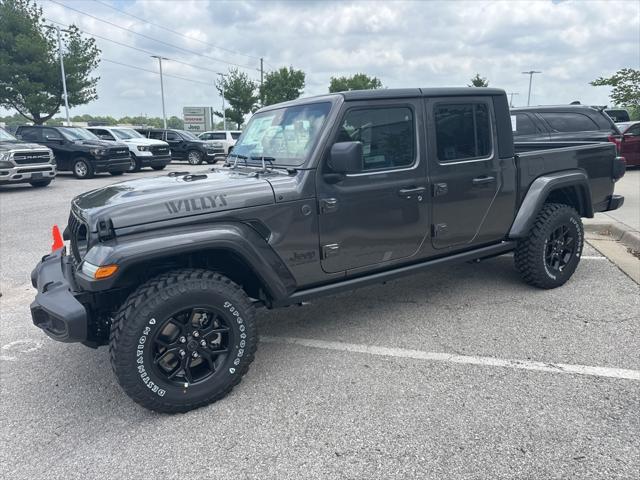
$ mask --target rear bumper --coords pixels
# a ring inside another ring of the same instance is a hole
[[[606,207],[604,211],[608,211],[615,210],[621,207],[624,203],[624,196],[620,195],[611,195],[608,200]]]
[[[30,305],[31,314],[34,325],[41,329],[49,336],[55,340],[63,342],[79,342],[87,340],[88,324],[88,314],[86,309],[77,299],[78,292],[74,292],[72,281],[73,266],[69,257],[67,257],[63,248],[44,257],[32,272],[31,277],[32,284],[37,290],[36,298]]]

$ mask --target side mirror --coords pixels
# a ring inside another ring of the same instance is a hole
[[[363,148],[361,142],[349,141],[351,142],[343,142],[335,143],[331,149],[328,161],[328,165],[332,172],[342,174],[358,173],[362,171],[363,167]]]

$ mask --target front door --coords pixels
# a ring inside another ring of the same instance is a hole
[[[466,245],[491,240],[492,232],[482,228],[495,198],[500,190],[502,181],[500,165],[494,139],[493,105],[490,97],[466,97],[449,99],[445,98],[427,100],[430,153],[430,180],[432,184],[432,245],[437,249]]]
[[[418,101],[383,101],[373,106],[364,102],[347,102],[329,148],[335,142],[358,141],[363,144],[362,168],[360,172],[339,177],[331,176],[325,159],[320,166],[317,184],[319,207],[319,234],[323,270],[331,273],[383,264],[387,262],[414,256],[418,251],[428,231],[428,201],[425,165],[420,160],[419,146],[422,142],[417,133],[421,131],[420,105]]]
[[[173,158],[181,159],[186,158],[186,153],[184,147],[184,142],[180,136],[176,132],[168,131],[166,133],[166,142],[169,144]]]
[[[60,132],[52,128],[44,127],[42,130],[42,144],[52,149],[54,153],[57,165],[59,170],[71,170],[72,151],[74,150],[73,144],[72,144],[64,138]]]

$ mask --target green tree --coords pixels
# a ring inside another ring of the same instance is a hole
[[[467,85],[469,87],[487,87],[489,86],[489,82],[488,82],[486,77],[481,77],[479,73],[476,73],[475,78],[474,76],[471,80],[471,84]]]
[[[589,83],[593,86],[607,86],[612,87],[610,97],[615,106],[624,107],[630,110],[634,119],[640,118],[640,70],[628,68],[623,68],[610,77],[600,77]]]
[[[269,105],[299,98],[302,93],[305,85],[305,73],[301,70],[296,70],[291,67],[283,67],[275,71],[266,73],[263,84],[260,88],[260,95],[263,105]]]
[[[0,106],[18,111],[23,116],[36,124],[41,124],[50,119],[58,112],[64,101],[57,46],[56,32],[45,26],[42,11],[32,0],[0,0]],[[88,103],[97,98],[96,87],[98,77],[91,77],[91,73],[98,65],[100,52],[93,39],[83,39],[78,29],[73,25],[64,31],[62,43],[64,47],[63,57],[65,68],[69,107]]]
[[[332,93],[353,90],[358,90],[379,89],[383,87],[381,81],[376,77],[371,77],[363,73],[358,73],[350,77],[331,77],[330,81],[329,92]]]
[[[230,107],[225,109],[226,118],[237,125],[238,130],[244,122],[244,119],[247,114],[254,111],[258,108],[257,85],[249,78],[247,74],[236,69],[230,69],[228,74],[217,80],[215,84],[217,90],[222,95],[224,90],[224,96]],[[223,117],[222,112],[214,112],[216,116]]]
[[[180,118],[176,116],[171,116],[171,117],[167,119],[167,128],[177,129],[181,129],[180,130],[184,129],[184,121]]]

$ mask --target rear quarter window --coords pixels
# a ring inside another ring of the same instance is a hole
[[[20,128],[17,132],[17,134],[21,140],[28,141],[41,141],[41,130],[34,128]]]
[[[585,131],[600,130],[600,127],[588,116],[584,114],[575,112],[543,112],[539,114],[549,125],[552,129],[558,132],[576,132]]]

